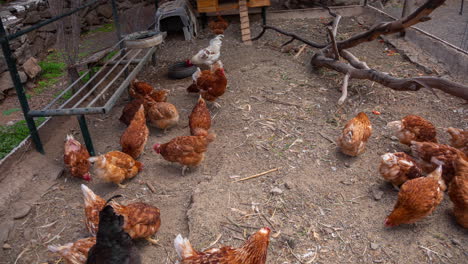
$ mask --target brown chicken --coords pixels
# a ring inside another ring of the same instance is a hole
[[[196,72],[192,76],[194,83],[187,88],[187,91],[194,93],[199,92],[204,99],[210,102],[214,102],[217,98],[221,96],[225,93],[227,85],[227,79],[224,72],[223,63],[219,60],[212,65],[211,64],[211,69],[202,71],[198,68]],[[220,107],[216,103],[215,106]]]
[[[210,129],[211,125],[211,116],[206,104],[205,100],[200,96],[198,102],[193,109],[192,112],[189,117],[189,123],[190,131],[191,135],[196,136],[207,136],[208,134],[208,130]]]
[[[120,143],[122,147],[122,152],[127,154],[136,159],[143,153],[148,137],[149,131],[146,125],[146,120],[143,105],[140,105],[140,108],[127,128],[123,134],[120,139]]]
[[[228,23],[224,18],[219,15],[218,15],[216,20],[211,20],[208,25],[208,26],[215,35],[219,35],[224,33],[224,32],[227,28],[229,24]]]
[[[132,120],[135,114],[139,109],[141,105],[144,105],[144,99],[135,99],[126,104],[122,111],[121,117],[118,119],[122,122],[128,126]],[[145,108],[145,115],[147,111]]]
[[[442,200],[443,198],[443,192],[444,184],[441,178],[442,168],[440,165],[436,170],[431,173],[426,177],[422,177],[410,180],[406,182],[402,185],[398,195],[398,199],[391,214],[386,218],[385,223],[386,226],[391,227],[403,224],[409,224],[417,221],[432,213]]]
[[[72,176],[84,179],[84,180],[89,181],[91,180],[91,176],[89,172],[91,164],[88,160],[90,156],[86,148],[82,145],[71,135],[67,135],[67,139],[64,146],[64,154],[63,158],[66,166],[69,170]]]
[[[90,248],[96,244],[96,237],[90,237],[88,238],[80,239],[73,243],[69,243],[61,246],[55,245],[49,245],[48,250],[54,253],[57,253],[60,257],[64,259],[66,264],[85,264],[87,260]]]
[[[122,188],[126,187],[120,183],[124,181],[124,180],[132,178],[136,176],[138,172],[143,169],[143,164],[135,160],[129,155],[119,151],[112,151],[102,155],[98,156],[89,158],[90,161],[94,163],[94,170],[97,177],[101,178],[105,181],[114,183],[118,185]]]
[[[357,156],[364,152],[366,143],[371,135],[372,131],[372,127],[370,121],[368,117],[364,112],[360,112],[356,117],[348,121],[343,130],[342,134],[337,141],[338,145],[343,153],[350,156]]]
[[[419,116],[413,115],[409,115],[404,117],[401,121],[395,121],[387,123],[387,127],[395,131],[396,132],[396,136],[402,144],[410,145],[411,141],[424,142],[433,142],[437,143],[436,134],[436,128],[432,123],[425,119]]]
[[[411,146],[412,154],[418,161],[421,165],[423,170],[427,172],[435,169],[439,165],[443,165],[443,178],[446,184],[448,185],[452,179],[455,173],[454,166],[454,162],[460,154],[466,160],[466,156],[459,150],[454,148],[447,145],[429,142],[417,142],[413,141]]]
[[[145,108],[147,112],[147,118],[150,125],[164,130],[173,127],[178,124],[179,118],[179,114],[177,108],[172,104],[165,102],[157,102],[150,100],[146,96],[145,103]]]
[[[453,210],[455,218],[460,225],[465,228],[468,228],[468,161],[459,156],[456,161],[455,166],[456,174],[449,186],[448,194],[454,206]]]
[[[451,146],[460,150],[466,155],[468,155],[468,130],[464,130],[451,127],[450,126],[447,130],[447,132],[451,135],[450,144]]]
[[[400,186],[407,181],[415,178],[422,177],[422,170],[418,163],[411,157],[405,153],[401,152],[395,153],[387,153],[381,156],[382,161],[381,162],[379,170],[380,173],[385,180],[391,183],[396,187]]]
[[[200,252],[193,249],[188,239],[185,239],[179,234],[174,241],[175,248],[181,260],[179,264],[208,264],[212,263],[221,264],[266,264],[267,253],[269,242],[270,229],[268,227],[264,227],[251,236],[240,248],[234,248],[229,246],[225,246],[221,248],[213,248]]]
[[[140,202],[132,203],[126,206],[114,201],[108,202],[114,209],[117,214],[124,216],[124,222],[123,229],[134,239],[143,238],[147,240],[151,243],[155,244],[158,242],[151,238],[159,229],[161,223],[160,216],[160,210],[153,206]],[[86,218],[85,221],[87,228],[91,235],[96,236],[99,223],[99,214],[106,204],[107,201],[97,195],[85,185],[81,184],[81,188],[84,196],[85,210],[85,214]]]
[[[185,175],[185,170],[189,167],[193,167],[197,166],[204,160],[205,154],[207,150],[208,144],[215,139],[215,134],[209,134],[206,136],[185,136],[177,137],[168,142],[164,144],[154,144],[153,148],[156,153],[162,155],[165,160],[172,162],[177,162],[183,165],[182,171],[182,175]]]
[[[154,89],[151,85],[145,82],[142,82],[135,79],[130,85],[129,93],[133,98],[137,99],[141,99],[145,97],[145,96],[149,96],[152,99],[157,102],[166,102],[167,100],[168,92],[170,91],[163,89],[165,90],[158,90]]]

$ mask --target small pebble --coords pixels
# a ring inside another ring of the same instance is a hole
[[[284,186],[285,188],[289,190],[293,188],[292,187],[290,183],[286,182],[285,181]]]
[[[337,171],[337,168],[336,167],[332,167],[330,168],[334,171]]]
[[[373,189],[375,190],[372,190],[372,194],[374,199],[376,200],[380,200],[381,199],[383,195],[383,191],[377,189]]]
[[[274,187],[270,192],[273,194],[282,194],[283,192],[280,188],[276,187]]]
[[[345,161],[344,166],[348,168],[352,166],[347,162],[346,163]]]
[[[6,242],[3,246],[3,249],[11,249],[11,245],[7,243]]]
[[[19,219],[23,218],[28,215],[31,210],[31,207],[28,205],[26,204],[22,204],[18,206],[15,211],[17,211],[16,212],[13,217],[15,219]]]
[[[459,240],[455,239],[451,239],[452,244],[455,245],[460,246],[461,244]]]
[[[379,248],[381,246],[379,244],[375,243],[370,243],[370,248],[373,250],[375,250]]]
[[[391,136],[391,140],[394,141],[398,141],[399,139],[395,136]]]

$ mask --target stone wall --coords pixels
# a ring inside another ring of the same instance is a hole
[[[10,45],[16,59],[21,78],[24,83],[29,82],[31,84],[38,73],[37,59],[42,57],[56,42],[56,25],[53,23],[11,41]],[[20,0],[9,2],[0,6],[0,16],[8,34],[11,34],[45,20],[51,18],[53,13],[50,9],[47,0]],[[81,22],[82,31],[87,31],[92,27],[108,23],[112,21],[112,14],[111,1],[108,0],[99,1],[93,6],[88,7],[78,12]],[[0,52],[0,84],[0,103],[6,96],[15,94],[15,93],[2,52]],[[154,5],[154,0],[117,0],[119,13],[123,13],[136,5]],[[69,4],[71,0],[64,0]],[[70,9],[64,9],[65,12]]]

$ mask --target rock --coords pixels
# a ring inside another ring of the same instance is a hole
[[[376,250],[381,246],[379,244],[375,243],[370,243],[370,247],[372,250]]]
[[[29,12],[28,12],[27,16],[23,21],[24,24],[34,24],[41,20],[41,16],[40,16],[39,12],[35,11],[31,11]]]
[[[293,188],[292,184],[288,182],[285,182],[284,185],[285,188],[289,190]]]
[[[14,88],[13,81],[12,83],[11,77],[9,72],[8,71],[3,73],[0,76],[0,92],[2,92],[6,94],[5,91]],[[19,73],[20,78],[22,83],[24,83],[27,81],[27,77],[25,73],[21,71]]]
[[[11,230],[12,230],[14,226],[14,222],[11,220],[4,222],[1,224],[0,225],[0,243],[5,243],[8,239],[9,234]]]
[[[273,194],[278,194],[278,195],[283,193],[283,192],[280,188],[276,187],[275,187],[269,192]]]
[[[346,162],[344,164],[345,167],[350,168],[351,167],[350,163]]]
[[[46,10],[39,12],[40,17],[46,19],[51,18],[52,16],[52,15],[49,10]]]
[[[391,136],[390,140],[391,139],[393,141],[399,141],[399,139],[395,136]]]
[[[3,244],[3,247],[1,247],[5,250],[11,249],[11,245],[10,245],[7,243]]]
[[[98,25],[100,23],[97,12],[94,10],[90,12],[89,12],[85,18],[86,23],[90,26],[94,25]]]
[[[101,5],[96,9],[98,14],[106,18],[111,18],[113,14],[112,12],[112,8],[111,8],[110,4],[103,4],[105,5]]]
[[[381,199],[383,195],[383,191],[382,191],[378,189],[373,189],[372,191],[372,195],[375,200],[379,200]]]
[[[27,205],[28,204],[21,203],[16,206],[14,212],[15,210],[15,214],[13,216],[14,219],[19,219],[23,218],[27,216],[31,210],[31,206]]]
[[[56,35],[52,33],[48,32],[46,35],[44,44],[44,48],[47,49],[53,46],[56,42]]]
[[[459,240],[455,239],[451,239],[452,244],[457,246],[461,246],[461,242]]]
[[[40,66],[38,65],[38,61],[36,58],[32,57],[26,60],[26,61],[23,65],[23,69],[26,74],[30,79],[34,79],[41,71],[42,70]]]

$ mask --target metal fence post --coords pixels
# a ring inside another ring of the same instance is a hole
[[[37,151],[44,154],[43,146],[41,141],[33,118],[28,115],[30,108],[26,96],[16,65],[16,60],[12,57],[12,53],[10,47],[5,28],[4,29],[3,23],[0,18],[0,38],[4,38],[4,41],[1,43],[3,52],[13,83],[16,90],[18,99],[20,103],[23,113],[26,122]]]
[[[95,156],[95,152],[92,141],[89,131],[86,121],[86,119],[84,115],[79,115],[77,118],[78,120],[85,144],[89,153],[91,156]]]

